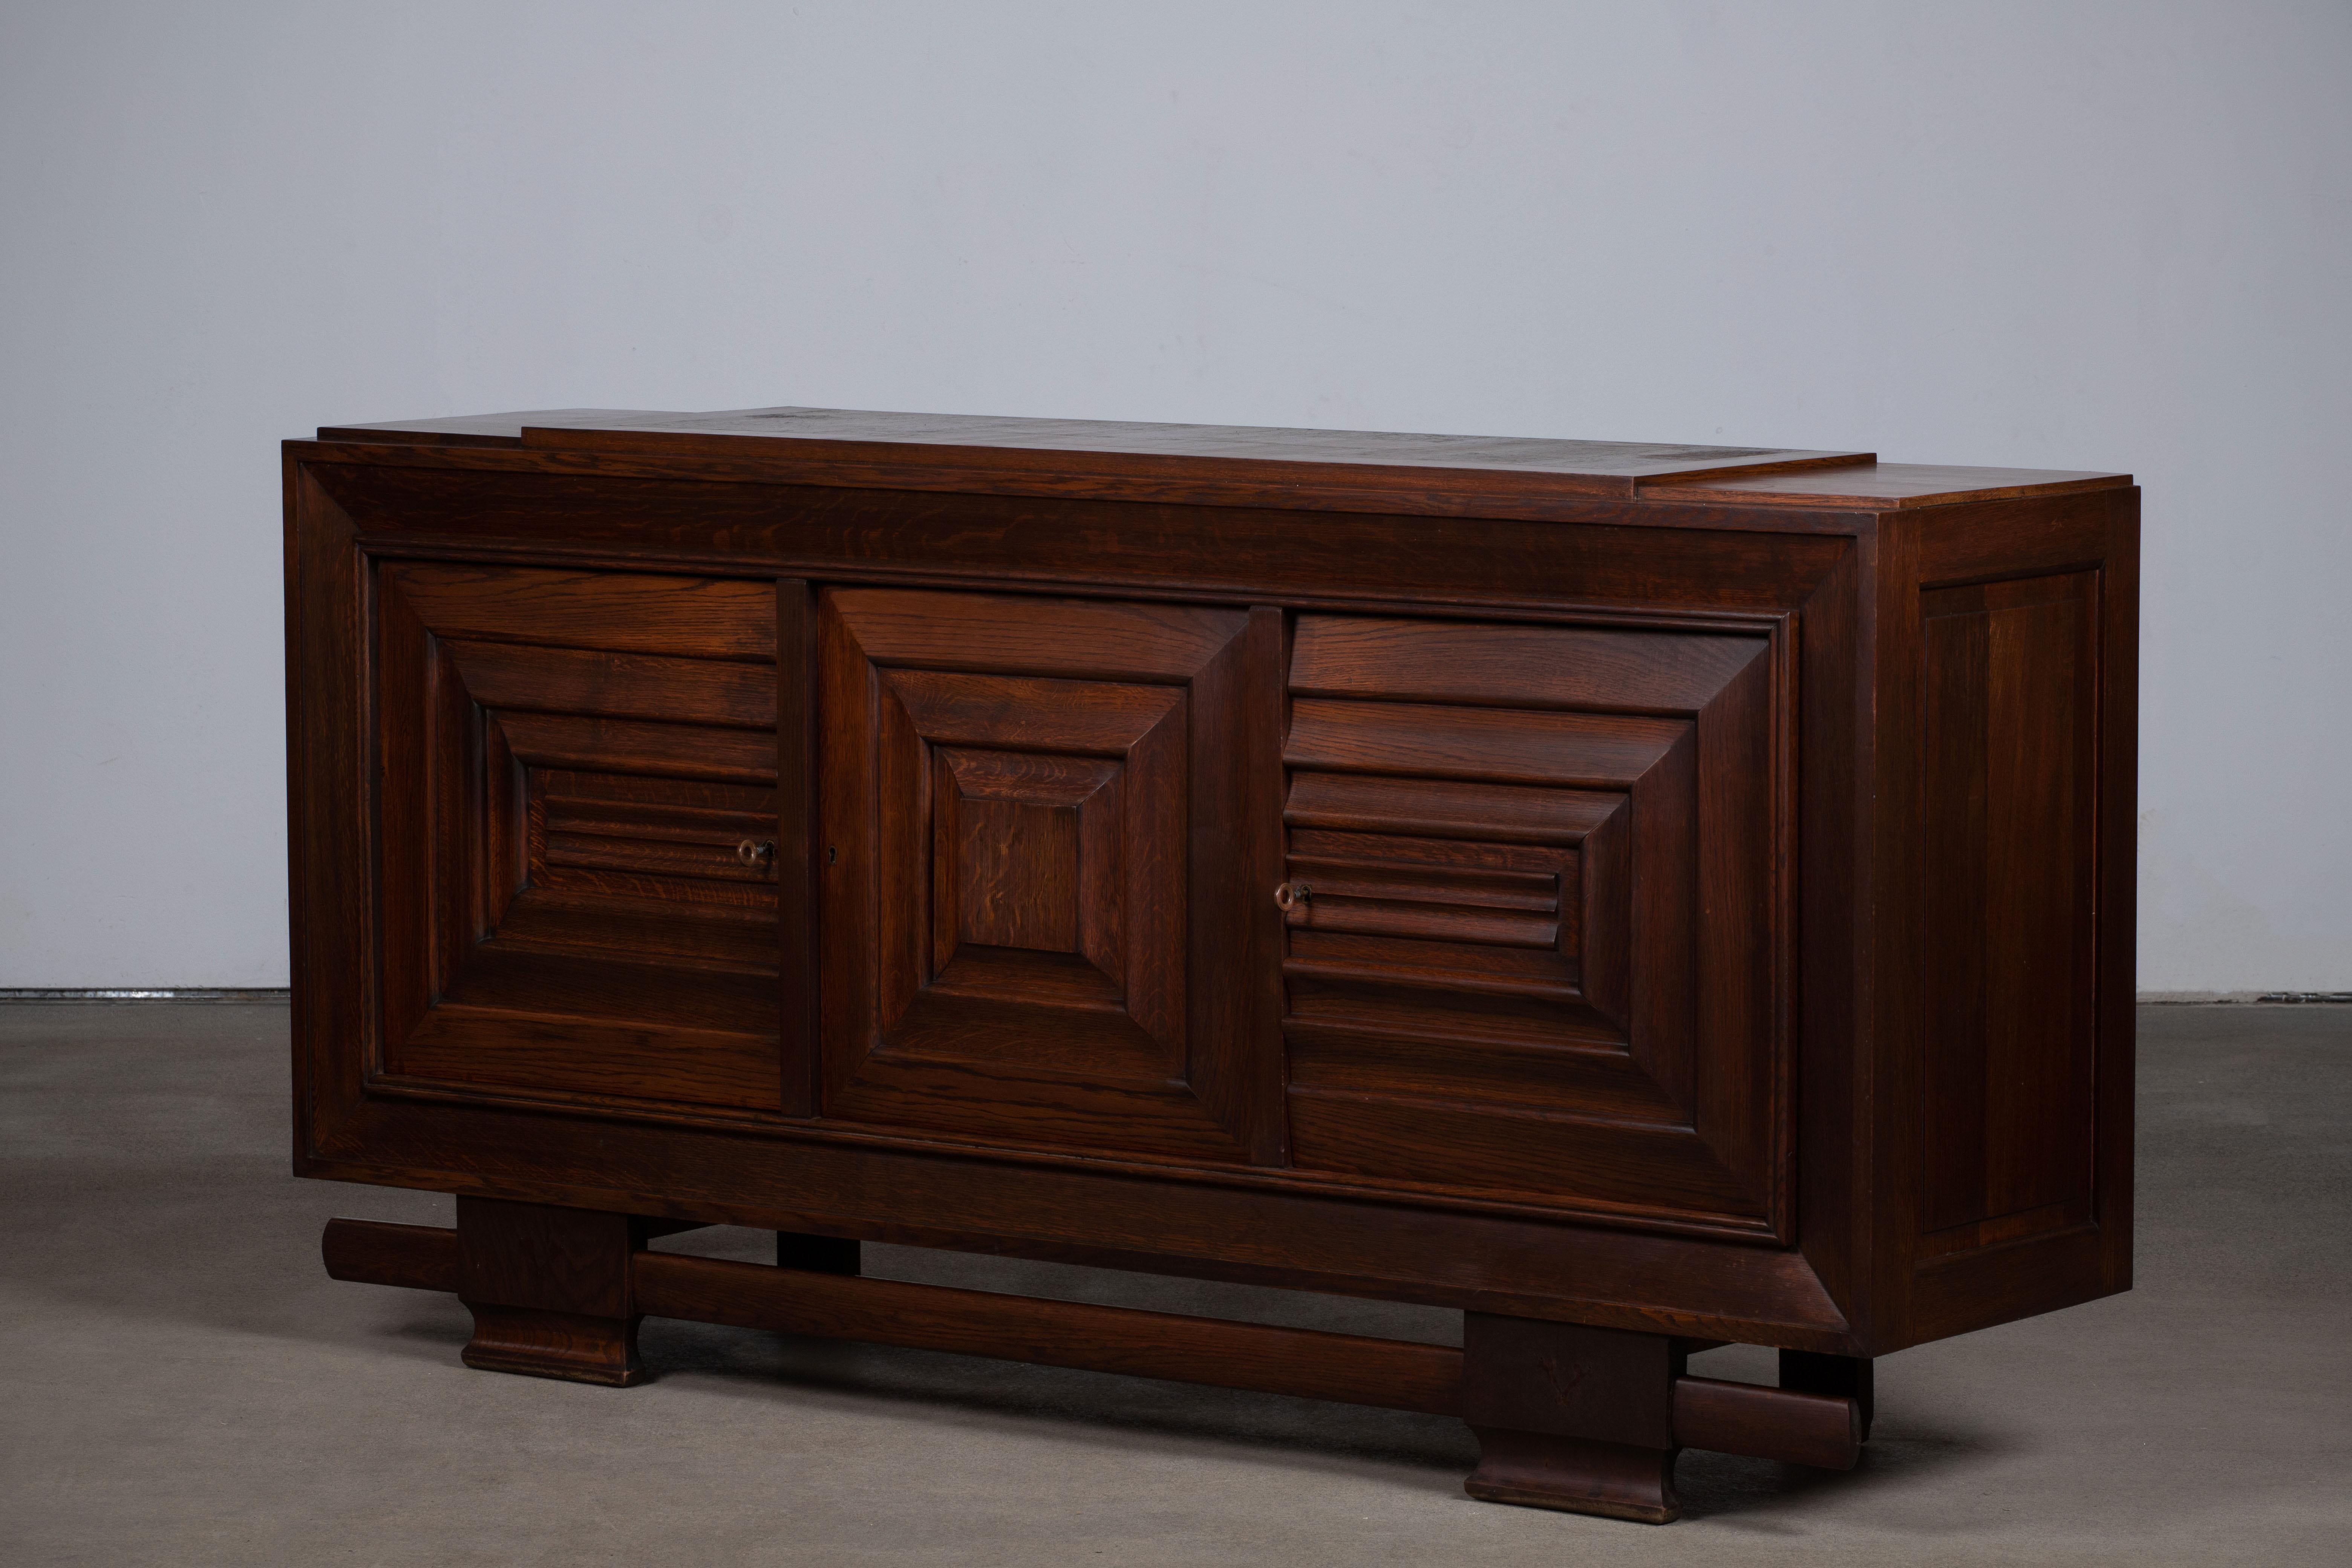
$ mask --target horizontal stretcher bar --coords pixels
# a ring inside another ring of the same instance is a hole
[[[1459,1416],[1463,1353],[1454,1347],[812,1271],[641,1250],[630,1261],[635,1310],[644,1315],[1003,1359]],[[1830,1468],[1852,1468],[1860,1452],[1860,1415],[1856,1400],[1706,1378],[1682,1377],[1674,1385],[1673,1421],[1676,1445]],[[321,1247],[330,1277],[342,1280],[454,1292],[459,1288],[457,1234],[454,1229],[337,1218],[327,1225]]]

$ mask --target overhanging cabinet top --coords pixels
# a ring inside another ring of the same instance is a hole
[[[700,458],[706,476],[847,486],[1393,512],[1538,517],[1559,514],[1562,502],[1619,500],[1773,509],[1750,526],[1844,532],[1853,524],[1832,518],[1810,522],[1789,513],[1891,510],[2129,487],[2128,474],[1878,463],[1871,452],[923,415],[793,407],[706,413],[570,409],[320,427],[320,441],[510,448],[544,454],[548,469],[563,471],[565,457],[593,454],[613,465]]]

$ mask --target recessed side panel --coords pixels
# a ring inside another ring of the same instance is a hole
[[[1920,1256],[1930,1258],[2089,1224],[2093,1199],[2096,1013],[2097,573],[2084,572],[1932,591],[1923,595],[1923,881]]]

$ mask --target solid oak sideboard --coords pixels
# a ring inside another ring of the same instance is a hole
[[[1481,1439],[1474,1497],[1664,1522],[1682,1446],[1846,1468],[1868,1432],[1874,1356],[2127,1289],[2130,1259],[2137,494],[2127,475],[1883,465],[1860,453],[776,410],[698,415],[573,410],[327,429],[285,447],[297,1172],[457,1194],[456,1229],[332,1221],[323,1248],[336,1278],[455,1291],[475,1317],[468,1365],[616,1385],[637,1381],[644,1315],[1002,1356],[1460,1415]],[[863,1238],[1432,1304],[1465,1313],[1460,1349],[918,1285],[860,1274]],[[648,1250],[649,1237],[709,1223],[775,1230],[777,1267]],[[1733,1341],[1780,1349],[1778,1387],[1688,1375],[1692,1352]]]

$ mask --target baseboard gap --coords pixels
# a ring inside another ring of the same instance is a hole
[[[2352,1005],[2352,991],[2287,992],[2139,992],[2135,998],[2137,1004],[2153,1005]]]
[[[12,1002],[58,1004],[221,1003],[269,1004],[289,1002],[290,994],[289,988],[163,987],[146,988],[0,988],[0,1004]]]

